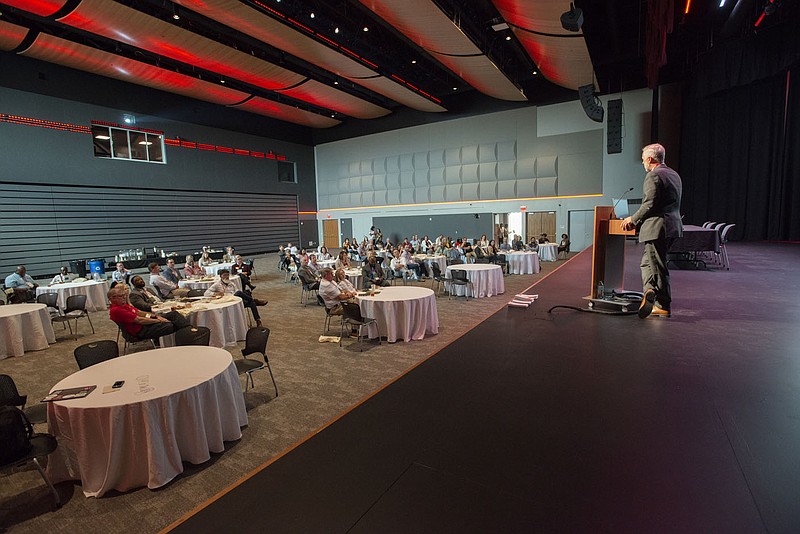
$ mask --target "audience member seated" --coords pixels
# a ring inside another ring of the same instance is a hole
[[[557,250],[559,254],[560,253],[562,252],[569,253],[570,249],[570,242],[569,238],[567,234],[562,234],[560,243]]]
[[[338,269],[335,273],[334,279],[336,283],[340,290],[345,292],[356,293],[357,289],[347,277],[343,269]]]
[[[550,242],[546,233],[542,233],[538,240],[539,244],[541,244],[550,243]]]
[[[465,262],[470,263],[476,263],[477,256],[473,249],[472,245],[466,240],[463,241],[461,249],[464,256]]]
[[[516,251],[520,251],[523,250],[524,246],[525,246],[520,235],[515,234],[513,237],[511,248]]]
[[[333,282],[334,277],[333,270],[329,268],[323,268],[322,273],[322,278],[319,289],[319,294],[323,299],[330,315],[342,315],[342,309],[341,302],[349,300],[357,296],[355,291],[342,291],[337,284]]]
[[[369,287],[370,284],[380,286],[386,286],[391,285],[385,279],[385,274],[380,264],[377,260],[376,254],[373,251],[368,257],[362,268],[363,281],[364,287]]]
[[[197,277],[205,275],[205,271],[203,268],[196,264],[192,255],[186,255],[185,261],[184,272],[184,278],[190,278]]]
[[[150,273],[150,285],[154,287],[159,292],[159,296],[165,299],[186,297],[190,289],[184,288],[178,288],[177,283],[173,283],[166,279],[160,271],[160,267],[158,263],[152,262],[148,265]]]
[[[412,248],[410,245],[401,251],[401,256],[405,262],[407,267],[410,271],[414,273],[415,280],[419,280],[424,278],[424,272],[421,265],[415,261],[412,255]]]
[[[351,264],[346,250],[341,250],[335,263],[335,267],[338,271],[338,269],[351,269]]]
[[[112,272],[111,276],[113,281],[119,283],[128,283],[128,280],[131,274],[131,271],[127,270],[122,262],[116,262],[116,270]]]
[[[210,256],[209,251],[204,249],[199,260],[198,259],[198,263],[201,268],[209,266],[216,263]]]
[[[318,262],[317,256],[313,255],[309,255],[309,268],[316,278],[319,279],[321,275],[321,267]]]
[[[411,277],[412,275],[406,264],[405,260],[402,256],[399,248],[394,250],[394,253],[390,263],[390,267],[395,277],[401,278],[405,280]]]
[[[134,275],[131,279],[131,284],[132,286],[129,291],[129,301],[131,305],[140,310],[147,312],[152,311],[152,306],[160,303],[161,299],[147,288],[145,283],[142,277],[138,275]]]
[[[178,286],[179,282],[183,277],[182,276],[175,266],[175,260],[172,258],[167,259],[167,263],[162,272],[162,275],[170,282]]]
[[[234,275],[238,274],[242,282],[242,288],[248,287],[251,290],[255,290],[256,286],[251,283],[251,277],[253,270],[251,264],[245,263],[241,255],[236,254],[234,263],[231,267],[231,274]]]
[[[490,240],[485,250],[486,257],[490,263],[495,263],[497,259],[499,252],[495,244],[495,240]]]
[[[298,271],[298,276],[300,276],[301,280],[305,282],[311,290],[315,290],[319,289],[320,282],[318,278],[309,266],[309,257],[308,256],[301,258],[301,265]]]
[[[68,268],[64,266],[61,266],[59,274],[55,275],[49,284],[51,286],[55,284],[59,284],[66,283],[70,281],[74,278],[69,272]]]
[[[12,289],[14,292],[8,295],[9,303],[24,303],[34,301],[36,297],[36,289],[39,285],[34,282],[31,276],[26,274],[26,268],[23,264],[16,268],[15,272],[5,278],[5,285],[7,289]]]
[[[226,295],[233,295],[242,299],[244,306],[250,309],[258,327],[262,327],[258,306],[266,306],[269,301],[265,300],[256,299],[249,294],[243,291],[237,291],[234,284],[230,280],[230,272],[226,269],[221,269],[218,274],[220,279],[209,287],[204,294],[205,297],[209,297],[220,298]]]
[[[179,329],[191,326],[188,320],[175,310],[160,315],[155,313],[142,311],[134,307],[128,300],[128,288],[125,284],[121,283],[108,291],[107,295],[111,305],[109,309],[109,316],[129,337],[141,339],[155,339],[173,333]]]
[[[235,248],[231,246],[227,246],[229,247],[226,247],[226,253],[223,255],[222,260],[223,263],[234,263],[236,260],[236,255],[234,249]]]
[[[321,245],[319,252],[316,256],[317,260],[328,260],[332,259],[332,257],[327,248],[323,245],[322,247]]]

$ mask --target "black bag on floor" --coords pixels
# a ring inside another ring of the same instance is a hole
[[[24,412],[17,407],[9,406],[0,406],[0,465],[4,465],[27,455],[32,446],[30,439],[33,434],[33,429],[31,424]]]

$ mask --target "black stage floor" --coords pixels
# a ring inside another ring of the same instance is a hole
[[[725,532],[800,532],[800,310],[797,278],[800,246],[732,243],[729,248],[734,270],[673,271],[673,318],[640,320],[636,315],[624,317],[548,309],[557,304],[586,307],[581,297],[589,292],[590,250],[584,251],[528,291],[541,297],[530,309],[504,309],[316,435],[178,525],[177,531],[325,532]],[[638,266],[641,248],[628,245],[626,280],[629,289],[640,289]]]

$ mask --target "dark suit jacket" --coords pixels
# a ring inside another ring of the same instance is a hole
[[[145,288],[140,289],[138,288],[132,287],[129,294],[129,298],[131,305],[140,310],[148,312],[152,311],[152,306],[150,301],[145,294],[150,292]]]
[[[631,216],[631,220],[639,229],[639,242],[652,241],[669,237],[681,237],[683,232],[680,211],[682,188],[682,183],[679,174],[662,163],[645,176],[643,187],[643,198],[641,207]]]

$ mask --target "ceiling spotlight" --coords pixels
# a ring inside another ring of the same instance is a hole
[[[453,91],[457,91],[458,88],[457,87],[453,87]]]
[[[339,85],[339,83],[338,78],[334,80],[334,85]]]
[[[509,35],[507,36],[506,36],[505,40],[508,41],[510,41],[512,39],[510,35]]]
[[[334,30],[334,33],[337,34],[338,34],[340,30],[339,29],[337,26]]]
[[[364,32],[368,32],[369,30],[370,29],[366,26],[362,28],[364,29],[363,30]]]
[[[417,62],[417,60],[412,60],[411,62],[412,64],[416,64]]]
[[[583,23],[583,13],[581,9],[574,6],[574,3],[570,2],[570,10],[562,14],[560,18],[562,27],[568,31],[579,32]]]
[[[310,13],[310,18],[313,18],[311,19],[315,18],[315,13],[313,12]]]
[[[227,83],[226,82],[224,79],[220,79],[220,83],[223,84]]]
[[[532,74],[534,75],[538,75],[538,71],[537,70],[533,70]]]
[[[178,20],[180,19],[180,15],[179,15],[177,6],[174,3],[172,6],[172,17],[174,20]]]

